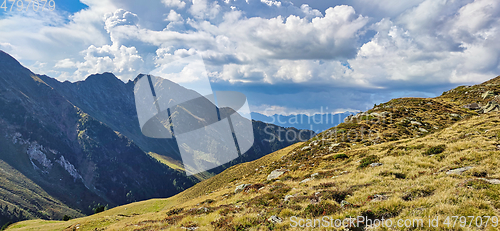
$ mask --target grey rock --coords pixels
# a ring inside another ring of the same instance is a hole
[[[289,201],[290,199],[296,197],[293,195],[286,195],[284,199],[284,201]]]
[[[480,112],[485,113],[487,113],[495,111],[500,111],[500,105],[495,101],[491,101],[489,102],[488,102],[485,106],[480,109]]]
[[[421,132],[426,133],[429,132],[427,130],[423,128],[419,128],[420,133]]]
[[[276,223],[281,223],[282,221],[282,219],[274,215],[272,216],[267,219],[269,222]]]
[[[311,146],[306,146],[302,148],[301,151],[303,151],[311,149]]]
[[[479,178],[480,179],[485,181],[491,184],[500,184],[500,180],[498,179],[493,179]]]
[[[375,196],[374,194],[372,201],[375,202],[383,201],[388,199],[388,197],[383,195],[377,194]]]
[[[308,178],[303,180],[299,183],[306,183],[312,180],[311,178]]]
[[[414,125],[421,126],[422,124],[420,122],[416,121],[411,121],[411,124]]]
[[[319,176],[319,173],[313,173],[312,175],[311,173],[311,178],[313,178]]]
[[[381,166],[384,164],[380,163],[373,163],[369,165],[372,167],[376,167]]]
[[[379,114],[383,117],[387,117],[390,113],[385,111],[383,112],[382,112]]]
[[[480,109],[480,106],[476,103],[470,103],[472,104],[467,104],[463,106],[463,107],[467,109],[474,110]]]
[[[487,91],[482,94],[482,98],[484,99],[495,96],[494,92],[492,91]]]
[[[344,208],[349,205],[350,205],[350,203],[344,200],[342,200],[341,203],[340,202],[342,208]]]
[[[289,171],[288,169],[278,169],[273,171],[267,176],[267,180],[272,180],[278,178],[284,174],[285,173]]]
[[[244,190],[246,187],[251,186],[251,184],[240,184],[242,185],[238,185],[235,190],[235,193],[238,193]]]
[[[460,175],[464,172],[473,168],[472,166],[467,166],[465,167],[459,168],[447,171],[446,174],[450,175],[451,174],[455,174]]]

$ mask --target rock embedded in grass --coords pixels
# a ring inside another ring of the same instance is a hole
[[[267,176],[267,180],[272,180],[278,178],[284,174],[285,173],[289,171],[288,169],[277,169],[273,171]]]
[[[455,174],[460,175],[464,172],[473,168],[472,166],[467,166],[465,167],[459,168],[447,171],[446,174],[450,175],[451,174]]]
[[[282,219],[274,215],[273,215],[267,219],[269,220],[267,221],[274,223],[281,223],[282,221]]]
[[[312,178],[307,178],[303,180],[299,183],[306,183],[312,180]]]
[[[251,184],[240,184],[242,185],[238,185],[235,190],[235,193],[238,193],[244,190],[246,187],[251,186]]]
[[[500,180],[498,179],[493,179],[479,178],[480,179],[487,182],[491,184],[500,184]]]

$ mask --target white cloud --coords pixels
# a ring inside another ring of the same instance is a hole
[[[268,0],[228,1],[193,0],[168,0],[144,2],[129,0],[83,0],[90,7],[70,16],[56,11],[43,16],[29,11],[21,14],[9,14],[0,19],[0,49],[7,51],[39,72],[63,79],[80,80],[93,73],[111,71],[124,80],[133,78],[140,72],[147,72],[180,58],[199,53],[204,56],[212,81],[243,85],[248,83],[278,86],[284,84],[303,87],[313,92],[320,86],[343,88],[410,90],[416,86],[427,87],[452,83],[470,83],[482,81],[500,74],[500,2],[496,0],[419,0],[397,1],[342,0],[343,5],[334,5],[329,1],[308,1],[294,0],[295,5],[287,1]]]
[[[69,59],[62,59],[64,60],[59,60],[55,65],[54,67],[57,68],[75,68],[77,66],[76,63],[75,63]]]
[[[81,79],[91,74],[107,72],[112,72],[118,77],[123,80],[133,79],[140,72],[144,62],[141,56],[139,56],[135,47],[129,47],[114,45],[105,45],[101,47],[96,47],[92,45],[86,50],[81,53],[84,55],[84,62],[78,62],[74,63],[68,60],[62,60],[58,62],[60,68],[70,67],[70,65],[76,66],[77,69],[74,74],[77,79]]]
[[[186,3],[184,1],[178,0],[161,0],[162,3],[166,5],[164,6],[171,7],[176,7],[181,9],[185,7]]]

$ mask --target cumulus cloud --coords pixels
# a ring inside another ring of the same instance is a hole
[[[390,91],[409,92],[426,96],[452,84],[476,83],[498,75],[500,71],[500,3],[496,0],[418,0],[398,1],[340,0],[333,5],[330,1],[280,0],[228,0],[222,1],[200,0],[123,1],[113,0],[83,0],[90,7],[72,15],[56,11],[43,16],[35,13],[9,14],[1,18],[0,49],[10,52],[36,70],[63,79],[78,80],[94,73],[112,71],[123,80],[132,79],[140,72],[147,72],[178,59],[197,53],[203,56],[212,82],[243,89],[247,86],[273,86],[277,92],[286,92],[284,88],[299,89],[295,96],[287,95],[286,99],[309,102],[295,107],[285,101],[263,102],[271,97],[259,93],[259,88],[249,88],[259,100],[253,105],[275,105],[298,110],[313,105],[315,101],[331,99],[332,95],[325,93],[332,89],[339,92],[335,97],[364,107],[377,99],[372,96]],[[316,100],[302,100],[308,94],[316,94]],[[336,108],[351,108],[340,104]],[[347,95],[356,100],[346,100]]]
[[[165,6],[170,7],[184,8],[186,4],[184,1],[178,0],[163,0],[161,1],[164,5],[165,3]]]

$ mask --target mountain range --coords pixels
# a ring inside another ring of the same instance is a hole
[[[318,220],[324,229],[363,230],[498,230],[500,213],[500,76],[475,86],[460,86],[434,98],[399,98],[380,104],[369,110],[346,118],[344,122],[317,135],[305,142],[297,143],[250,162],[238,164],[171,197],[137,202],[114,208],[91,216],[65,221],[28,220],[14,224],[8,230],[298,230],[319,228]],[[453,224],[453,216],[463,217],[462,224]],[[385,227],[381,227],[380,220],[386,220]],[[464,218],[470,223],[470,227],[464,225]],[[406,220],[414,223],[401,226]],[[477,223],[471,222],[473,216]]]
[[[313,130],[315,133],[319,133],[336,126],[344,121],[344,119],[351,115],[358,113],[356,112],[351,112],[347,111],[342,113],[317,113],[312,115],[299,113],[299,114],[282,115],[280,114],[268,115],[264,115],[256,112],[252,112],[251,115],[253,119],[268,123],[269,123],[284,127],[293,127],[299,129]]]
[[[233,165],[257,159],[267,154],[295,143],[300,139],[270,139],[274,137],[284,137],[289,130],[302,135],[301,140],[307,140],[316,134],[310,131],[302,132],[294,128],[285,128],[257,121],[252,121],[255,142],[251,149],[232,161],[209,171],[192,176],[187,176],[183,169],[182,160],[175,141],[168,139],[155,139],[144,136],[139,126],[134,98],[134,80],[124,83],[111,73],[94,74],[79,82],[61,82],[45,75],[34,74],[7,53],[0,51],[0,171],[2,184],[0,186],[0,224],[28,219],[61,219],[65,216],[74,218],[93,213],[99,207],[113,207],[140,200],[172,196],[216,174]]]

